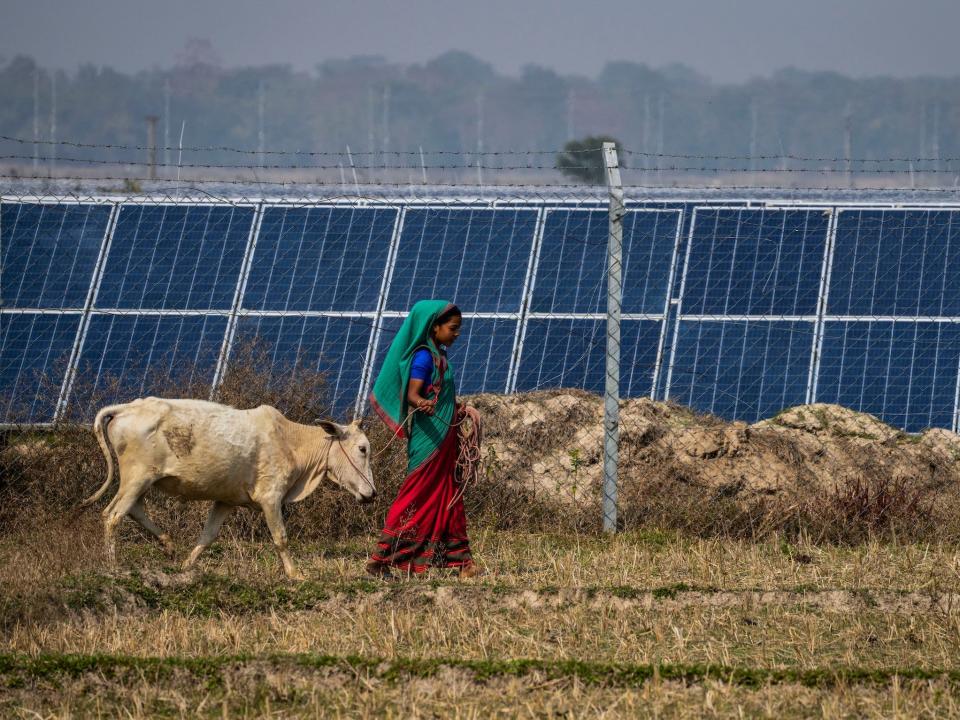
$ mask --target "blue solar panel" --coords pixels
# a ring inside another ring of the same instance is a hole
[[[70,402],[84,417],[93,417],[99,406],[113,402],[124,402],[169,388],[169,383],[184,387],[208,388],[212,382],[215,369],[223,344],[227,321],[225,316],[201,315],[182,315],[92,314],[79,357],[76,380]]]
[[[277,374],[272,379],[279,382],[285,381],[284,371],[288,373],[295,367],[325,372],[330,393],[329,413],[342,417],[351,410],[359,394],[363,367],[372,332],[373,319],[361,317],[306,317],[293,315],[281,317],[244,317],[239,320],[233,345],[258,339],[272,355]]]
[[[265,208],[243,300],[242,307],[255,310],[376,311],[398,210],[389,208],[314,207],[300,208],[274,206]]]
[[[607,288],[606,259],[609,231],[609,212],[571,210],[550,210],[547,216],[541,245],[531,308],[532,312],[565,313],[605,313]],[[623,313],[663,313],[669,282],[669,274],[679,227],[680,211],[635,211],[626,213],[623,231]]]
[[[841,315],[960,316],[960,219],[959,211],[844,210],[838,214],[837,228],[828,302],[828,313]]]
[[[411,208],[406,212],[386,309],[405,312],[418,300],[429,298],[448,299],[459,304],[465,312],[519,312],[536,225],[537,211],[528,209],[441,209]]]
[[[350,411],[368,373],[375,375],[401,318],[391,317],[424,297],[450,298],[468,313],[462,338],[450,351],[460,393],[501,392],[510,388],[576,387],[603,392],[608,212],[599,205],[577,207],[460,205],[447,208],[417,206],[397,207],[264,206],[254,246],[247,248],[257,214],[250,206],[121,203],[109,245],[105,245],[113,204],[0,203],[0,305],[26,311],[0,315],[0,413],[7,422],[52,420],[66,361],[86,323],[82,316],[106,246],[98,292],[79,357],[71,404],[92,415],[95,405],[156,392],[179,367],[193,367],[195,386],[209,387],[238,289],[246,287],[234,342],[256,335],[270,345],[279,372],[297,359],[328,374],[333,414]],[[837,212],[832,258],[826,256],[831,214],[822,210],[698,205],[695,222],[688,204],[634,204],[624,219],[624,314],[660,316],[671,288],[681,304],[668,306],[668,319],[622,321],[621,395],[666,395],[675,400],[730,418],[754,421],[806,400],[823,267],[831,268],[815,399],[860,408],[908,430],[954,425],[960,349],[960,322],[891,322],[892,318],[960,317],[960,209],[850,209]],[[387,316],[371,368],[363,368],[387,275]],[[515,348],[520,313],[528,308],[524,347]],[[50,375],[49,386],[39,392],[33,377],[39,371]],[[189,311],[196,314],[115,312],[111,309]],[[538,226],[543,230],[536,258],[532,257]],[[519,365],[511,379],[511,361],[518,352]],[[522,293],[530,277],[529,307]],[[249,274],[241,278],[249,249]],[[880,319],[847,321],[844,316]]]
[[[773,415],[785,408],[805,402],[809,374],[814,323],[805,321],[681,321],[670,373],[669,399],[725,418],[753,422]]]
[[[0,283],[0,306],[7,308],[38,308],[55,309],[84,307],[110,215],[111,206],[87,204],[49,204],[3,203],[0,207],[0,273],[3,279]]]
[[[18,422],[29,423],[52,421],[59,394],[81,319],[81,313],[48,314],[32,313],[7,313],[0,316],[0,421],[8,423]]]
[[[575,387],[594,392],[603,392],[605,379],[606,323],[601,320],[535,318],[529,320],[517,375],[516,390],[523,391],[545,388]],[[621,326],[621,395],[629,397],[650,395],[661,326],[661,322],[646,320],[623,320]]]
[[[487,393],[502,393],[506,391],[517,326],[517,319],[498,319],[465,317],[461,336],[450,349],[448,356],[455,375],[457,390],[459,394]],[[373,366],[375,379],[392,340],[402,323],[404,318],[388,317],[383,319],[383,327],[376,357]]]
[[[254,213],[251,207],[201,205],[126,205],[121,208],[106,262],[96,302],[98,308],[153,309],[228,310],[232,308]]]
[[[960,324],[932,322],[873,322],[829,321],[824,324],[823,342],[816,396],[817,401],[835,403],[876,415],[889,424],[911,431],[919,431],[929,427],[952,427],[960,350]]]
[[[694,222],[686,266],[682,313],[689,315],[811,315],[816,313],[830,215],[821,210],[767,210],[761,209],[699,208]]]

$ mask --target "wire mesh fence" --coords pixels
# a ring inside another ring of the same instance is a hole
[[[459,393],[480,410],[485,422],[484,475],[466,494],[470,517],[502,526],[600,528],[602,520],[607,363],[610,194],[605,184],[577,185],[557,179],[550,153],[402,154],[386,169],[340,153],[279,155],[276,163],[204,164],[198,147],[193,160],[146,177],[137,161],[120,162],[114,153],[141,151],[61,143],[53,178],[28,178],[7,169],[0,204],[0,341],[3,492],[23,502],[53,494],[60,509],[70,508],[102,480],[99,450],[86,428],[100,406],[149,395],[205,398],[245,408],[271,403],[296,422],[361,418],[376,447],[386,447],[390,434],[369,416],[367,397],[393,334],[416,299],[454,300],[464,312],[464,333],[450,351]],[[933,539],[958,536],[960,334],[960,199],[951,187],[849,189],[845,178],[801,192],[792,181],[776,188],[730,159],[697,157],[658,168],[677,188],[630,184],[651,175],[645,164],[624,168],[617,422],[616,522],[619,527],[671,527],[699,534],[805,533],[814,538],[849,541],[883,531]],[[359,510],[329,487],[298,515],[302,532],[335,533],[374,529],[382,513]],[[403,478],[403,448],[395,442],[376,460],[383,504]],[[812,158],[801,179],[838,174]],[[710,166],[726,185],[696,185]],[[183,520],[171,504],[168,521]]]

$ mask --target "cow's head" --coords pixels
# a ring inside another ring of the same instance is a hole
[[[327,475],[332,481],[352,494],[359,502],[369,502],[375,497],[376,493],[370,461],[371,455],[369,440],[356,421],[346,426],[325,420],[318,424],[332,439],[327,464]]]

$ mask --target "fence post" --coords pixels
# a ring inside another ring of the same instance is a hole
[[[617,150],[613,142],[603,142],[603,153],[609,196],[609,230],[607,256],[607,296],[604,431],[603,527],[605,532],[615,532],[617,527],[618,461],[619,432],[620,325],[622,290],[622,227],[625,211]]]

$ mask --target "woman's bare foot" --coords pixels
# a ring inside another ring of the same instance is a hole
[[[392,573],[389,566],[373,561],[371,561],[366,564],[365,569],[367,573],[384,581],[392,581],[398,579]]]
[[[486,574],[484,570],[477,564],[471,561],[470,563],[461,567],[459,574],[460,579],[467,579],[480,577]]]

